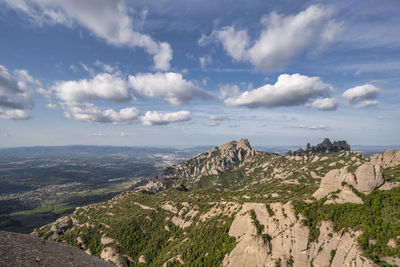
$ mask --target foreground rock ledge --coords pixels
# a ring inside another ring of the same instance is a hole
[[[0,231],[0,266],[83,266],[110,267],[115,265],[109,262],[104,261],[97,257],[86,254],[85,252],[77,248],[65,244],[39,238],[34,236],[16,233]]]

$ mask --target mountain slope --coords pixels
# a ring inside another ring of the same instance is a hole
[[[253,150],[246,139],[237,142],[230,142],[179,164],[174,165],[153,176],[151,182],[141,187],[138,191],[125,193],[109,201],[76,209],[74,213],[36,231],[39,236],[59,241],[64,241],[115,263],[120,266],[133,265],[166,266],[171,265],[202,266],[276,266],[365,266],[382,265],[386,262],[399,264],[400,252],[400,152],[392,151],[366,159],[359,153],[345,150],[333,153],[311,153],[299,156],[282,156],[260,152]],[[153,193],[142,190],[146,188],[161,192]],[[110,252],[114,253],[114,258],[109,257]]]

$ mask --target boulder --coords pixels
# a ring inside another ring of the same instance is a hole
[[[379,187],[385,183],[383,176],[383,169],[381,165],[374,165],[370,163],[367,162],[358,167],[355,173],[356,183],[354,186],[358,191],[365,194],[369,194],[371,192],[375,189]]]
[[[118,267],[127,267],[127,264],[125,260],[117,251],[114,247],[107,247],[103,249],[100,255],[101,258],[105,260],[113,263]]]

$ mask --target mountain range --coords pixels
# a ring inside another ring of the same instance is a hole
[[[119,195],[108,201],[77,208],[72,214],[62,217],[55,222],[35,230],[33,234],[42,238],[67,243],[119,266],[337,266],[373,266],[400,265],[400,151],[389,150],[384,153],[365,157],[360,153],[351,151],[347,142],[332,142],[325,140],[314,148],[309,145],[299,153],[289,153],[285,156],[254,150],[245,138],[215,147],[180,163],[169,166],[154,174],[131,191]]]

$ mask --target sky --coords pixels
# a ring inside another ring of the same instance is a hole
[[[395,0],[325,1],[254,0],[250,1],[205,0],[68,0],[0,0],[0,147],[85,144],[90,145],[147,146],[184,146],[217,145],[242,138],[248,138],[251,144],[261,146],[317,144],[326,136],[333,140],[346,140],[353,145],[400,145],[400,2]]]

